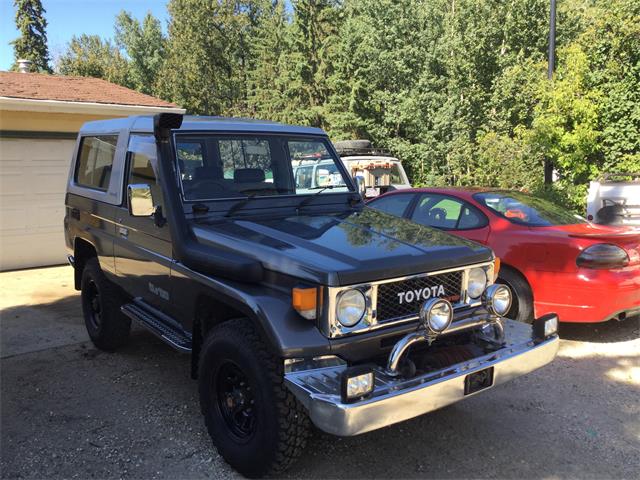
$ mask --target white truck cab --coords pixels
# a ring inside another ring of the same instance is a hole
[[[335,148],[352,177],[362,177],[365,185],[365,198],[376,197],[390,190],[411,188],[408,178],[400,160],[392,156],[386,151],[374,148],[369,140],[352,140],[348,141],[339,141],[334,143]]]
[[[587,219],[597,224],[635,226],[640,227],[640,173],[629,174],[615,173],[609,173],[590,183],[587,202]]]

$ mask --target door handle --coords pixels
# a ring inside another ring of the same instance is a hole
[[[118,227],[118,232],[121,237],[126,238],[128,237],[129,231],[127,228],[123,227]]]

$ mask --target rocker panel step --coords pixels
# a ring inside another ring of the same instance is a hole
[[[189,333],[177,328],[141,306],[137,303],[128,303],[121,307],[121,312],[133,320],[137,321],[165,342],[177,350],[184,353],[190,353],[192,349],[192,338]]]

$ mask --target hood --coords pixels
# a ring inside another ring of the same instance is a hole
[[[297,215],[261,218],[245,217],[201,221],[192,224],[193,233],[201,244],[245,255],[261,262],[265,269],[282,273],[315,283],[334,286],[355,284],[463,266],[492,260],[493,252],[482,245],[366,207],[362,210],[338,214]]]

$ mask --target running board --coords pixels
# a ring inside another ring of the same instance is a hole
[[[190,353],[192,349],[192,335],[183,330],[168,319],[161,318],[166,315],[151,311],[151,307],[147,308],[140,305],[142,302],[124,304],[121,308],[122,313],[141,324],[165,342],[177,350],[184,353]]]

